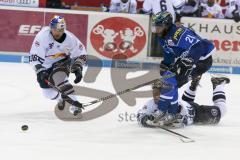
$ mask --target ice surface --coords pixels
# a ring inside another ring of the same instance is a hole
[[[231,79],[231,83],[226,86],[227,106],[228,111],[226,115],[217,126],[191,126],[181,129],[174,130],[197,141],[193,143],[182,143],[177,136],[160,129],[151,129],[143,128],[138,126],[135,118],[122,120],[122,117],[127,113],[129,115],[135,113],[137,107],[130,107],[120,99],[117,108],[108,114],[94,120],[83,122],[66,122],[58,119],[54,113],[54,107],[56,102],[45,99],[42,95],[41,90],[36,82],[35,74],[31,67],[27,64],[0,63],[0,72],[1,74],[0,83],[0,154],[1,160],[55,160],[78,159],[87,160],[91,159],[114,160],[131,160],[161,159],[174,160],[178,159],[191,160],[197,160],[212,159],[217,160],[230,158],[239,159],[240,143],[240,124],[239,87],[240,75],[228,75]],[[202,87],[198,90],[196,101],[202,104],[211,104],[212,92],[212,88],[209,74],[206,74],[203,78],[200,83]],[[95,83],[89,83],[81,82],[80,85],[106,90],[114,93],[111,81],[109,77],[109,69],[105,69],[101,71]],[[138,98],[136,106],[141,106],[148,98]],[[23,124],[29,125],[29,130],[24,132],[20,129]],[[86,102],[93,99],[80,97],[78,98]],[[134,74],[143,74],[141,73],[131,73],[130,77],[134,77]]]

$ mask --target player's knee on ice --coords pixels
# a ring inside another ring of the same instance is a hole
[[[42,90],[44,97],[48,98],[47,99],[53,100],[57,100],[62,96],[59,94],[60,93],[55,90],[51,88],[46,88],[42,89]]]

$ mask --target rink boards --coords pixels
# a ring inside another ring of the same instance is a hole
[[[0,14],[4,17],[8,17],[8,19],[0,19],[1,28],[0,47],[0,62],[28,63],[28,53],[31,47],[35,35],[40,31],[42,27],[47,26],[52,16],[57,14],[64,16],[67,22],[67,29],[74,33],[81,41],[86,46],[88,54],[95,58],[89,59],[88,64],[90,66],[99,66],[99,60],[102,67],[131,68],[139,68],[143,69],[156,68],[162,58],[149,57],[150,46],[151,42],[151,34],[149,34],[150,22],[148,15],[122,14],[66,10],[60,10],[37,8],[14,7],[0,6]],[[187,18],[182,18],[182,23],[186,26],[190,27],[203,37],[212,41],[216,48],[216,53],[213,57],[213,66],[209,72],[240,74],[240,56],[239,52],[240,48],[240,42],[238,39],[240,32],[240,25],[231,20],[210,19],[204,18]],[[132,48],[128,45],[132,43]],[[111,61],[114,57],[115,61]]]

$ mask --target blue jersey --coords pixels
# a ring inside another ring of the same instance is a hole
[[[158,103],[158,109],[164,112],[169,112],[167,113],[175,114],[177,113],[179,109],[178,102],[178,91],[177,82],[175,76],[174,77],[168,78],[164,80],[164,83],[168,86],[172,86],[170,87],[165,88],[163,87],[160,91],[160,99]],[[173,73],[169,71],[168,71],[166,71],[163,75],[163,76],[168,75]]]
[[[209,41],[205,39],[203,39],[193,31],[183,26],[177,26],[173,24],[169,32],[165,37],[166,38],[160,38],[160,44],[162,45],[164,53],[163,54],[163,62],[165,65],[169,65],[174,64],[177,58],[183,58],[187,57],[193,59],[195,64],[200,60],[204,60],[205,59],[211,55],[211,51],[214,49],[214,45]]]

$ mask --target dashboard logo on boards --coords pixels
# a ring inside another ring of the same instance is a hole
[[[41,30],[42,26],[40,25],[31,25],[23,24],[19,26],[18,35],[27,36],[34,36]]]
[[[132,20],[127,18],[117,17],[112,17],[103,20],[99,22],[92,28],[90,38],[91,43],[94,49],[103,56],[112,59],[126,59],[135,56],[142,51],[146,44],[146,35],[144,29],[136,22]]]

